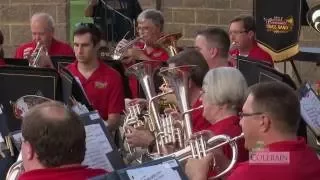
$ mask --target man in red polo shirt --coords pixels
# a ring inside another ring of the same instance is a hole
[[[230,51],[229,53],[231,57],[231,62],[235,64],[235,60],[236,56],[240,55],[241,56],[247,56],[248,58],[252,58],[253,60],[262,61],[268,63],[273,66],[273,64],[272,57],[266,52],[259,47],[255,39],[255,23],[253,17],[249,16],[241,16],[232,20],[229,27],[229,35],[231,43]]]
[[[231,171],[228,180],[246,180],[250,179],[261,180],[277,179],[304,180],[318,180],[320,176],[320,162],[315,151],[310,148],[302,137],[297,137],[296,135],[300,118],[300,107],[299,100],[293,89],[283,83],[277,82],[269,82],[254,85],[250,88],[249,95],[242,109],[240,124],[244,134],[246,148],[250,150],[249,162],[240,163]],[[210,157],[199,160],[191,159],[186,166],[186,172],[190,178],[199,180],[207,178],[206,174],[209,168],[210,161]]]
[[[120,123],[120,113],[122,113],[124,109],[124,96],[121,76],[118,72],[97,59],[97,54],[101,37],[99,29],[93,23],[82,23],[74,30],[74,50],[76,58],[76,61],[67,67],[70,71],[81,83],[88,98],[92,105],[100,114],[103,119],[107,122],[109,130],[113,131],[113,130],[117,129]]]
[[[204,57],[207,62],[209,69],[211,69],[219,67],[224,67],[231,66],[233,65],[228,62],[228,58],[229,54],[228,53],[230,45],[230,40],[228,34],[223,29],[219,28],[207,28],[209,29],[205,29],[198,32],[197,33],[194,44],[195,44],[195,46],[200,52]]]
[[[73,50],[70,45],[64,42],[58,40],[54,38],[54,22],[53,17],[46,13],[35,13],[30,20],[30,24],[32,35],[32,41],[23,44],[19,46],[16,50],[15,54],[15,58],[26,59],[30,59],[38,43],[43,46],[43,50],[40,54],[39,66],[50,66],[50,56],[74,56]]]
[[[137,28],[139,36],[142,39],[136,43],[131,47],[125,51],[123,55],[124,60],[123,61],[126,68],[134,64],[136,60],[155,60],[165,62],[168,60],[169,56],[167,52],[163,49],[155,46],[156,41],[163,35],[164,18],[161,12],[157,10],[153,9],[147,9],[140,13],[137,19],[138,24],[138,28]],[[138,83],[135,77],[131,76],[129,78],[130,87],[132,94],[133,98],[139,97],[138,87]],[[118,43],[116,50],[123,49],[129,42],[124,39]]]
[[[62,103],[56,102],[46,102],[32,108],[24,117],[22,123],[22,135],[24,140],[22,142],[21,149],[24,171],[19,177],[19,180],[84,180],[107,173],[102,169],[92,169],[81,165],[81,164],[85,157],[86,145],[85,141],[86,137],[84,126],[78,116],[67,108]]]

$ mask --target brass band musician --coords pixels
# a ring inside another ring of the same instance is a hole
[[[308,147],[303,137],[297,137],[297,131],[300,118],[300,106],[298,98],[293,89],[284,83],[276,82],[254,84],[249,90],[249,95],[246,100],[240,115],[241,119],[240,124],[244,134],[245,142],[245,146],[250,152],[250,156],[249,161],[238,164],[231,172],[227,179],[230,180],[240,180],[255,179],[259,180],[276,179],[305,180],[303,179],[314,180],[319,179],[320,173],[320,162],[315,151]],[[210,166],[210,156],[200,160],[190,159],[187,163],[186,168],[186,172],[191,180],[202,180],[207,179],[207,172]],[[221,162],[216,161],[219,165]]]
[[[162,12],[154,9],[147,9],[140,13],[137,19],[138,25],[137,29],[138,33],[138,38],[134,39],[138,42],[135,42],[132,47],[125,48],[129,42],[125,39],[121,40],[116,47],[116,51],[121,49],[125,49],[123,55],[124,60],[123,60],[125,68],[130,66],[130,65],[134,64],[136,60],[156,60],[166,62],[169,57],[168,53],[162,48],[155,46],[158,39],[163,36],[164,20]],[[130,88],[132,93],[132,98],[139,98],[138,91],[138,82],[134,77],[130,76],[129,79]]]
[[[16,50],[15,54],[15,58],[23,59],[27,59],[30,61],[31,57],[36,53],[36,51],[42,47],[44,49],[40,53],[39,62],[38,66],[43,67],[53,67],[52,62],[51,64],[50,56],[74,56],[73,50],[72,50],[71,46],[64,42],[57,40],[54,36],[54,21],[52,16],[46,13],[35,13],[30,20],[30,25],[32,36],[32,41],[20,45]],[[29,63],[34,63],[33,61]]]

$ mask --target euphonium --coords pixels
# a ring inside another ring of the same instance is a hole
[[[177,53],[178,55],[177,41],[182,37],[182,33],[173,33],[164,36],[158,39],[155,44],[157,46],[159,46],[167,51],[167,52],[171,57],[176,55]]]

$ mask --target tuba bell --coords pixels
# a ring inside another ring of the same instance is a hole
[[[177,46],[177,41],[182,37],[182,33],[173,33],[164,36],[160,38],[156,41],[155,45],[160,47],[166,50],[170,57],[174,56],[178,54],[179,50]]]

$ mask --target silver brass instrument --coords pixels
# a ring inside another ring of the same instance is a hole
[[[6,180],[18,180],[20,175],[23,173],[21,172],[24,172],[23,164],[21,158],[19,161],[19,159],[13,164],[12,164],[8,171],[6,176]]]
[[[41,53],[45,50],[44,46],[40,44],[42,43],[39,41],[38,40],[36,47],[33,51],[29,60],[29,66],[32,67],[39,67],[39,62]],[[46,53],[47,55],[47,52]]]
[[[127,44],[123,47],[122,47],[119,49],[115,49],[114,53],[111,56],[113,60],[121,60],[123,58],[123,54],[129,49],[133,47],[134,44],[142,40],[142,37],[138,37],[132,40]],[[143,49],[142,49],[143,51],[146,47],[146,43],[145,42]]]
[[[161,70],[159,73],[167,79],[168,83],[173,90],[177,98],[178,106],[183,117],[184,143],[184,148],[179,150],[175,152],[161,157],[174,157],[181,162],[189,158],[202,158],[215,149],[227,144],[231,147],[233,155],[231,162],[227,168],[212,178],[218,178],[224,175],[231,169],[232,169],[236,162],[238,157],[238,148],[236,142],[239,139],[243,138],[243,133],[239,136],[232,138],[226,135],[218,135],[206,140],[204,135],[200,133],[193,135],[192,132],[191,115],[189,113],[197,109],[203,108],[203,105],[193,109],[190,109],[188,98],[188,86],[190,74],[195,65],[185,65],[183,66],[171,67]]]
[[[307,15],[307,20],[308,24],[318,32],[320,32],[320,4],[317,5],[313,7],[308,11],[306,17]]]

